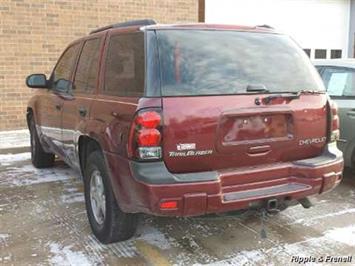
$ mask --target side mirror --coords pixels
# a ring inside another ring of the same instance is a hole
[[[46,75],[42,74],[30,74],[26,79],[26,85],[30,88],[47,88],[47,82]]]

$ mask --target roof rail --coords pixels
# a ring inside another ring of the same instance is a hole
[[[256,27],[261,28],[274,29],[272,26],[265,24],[261,25],[257,25]]]
[[[116,28],[120,28],[132,26],[140,26],[151,25],[158,24],[152,19],[143,19],[141,20],[132,20],[120,23],[118,23],[102,27],[92,31],[89,33],[91,34],[103,31],[109,29]]]

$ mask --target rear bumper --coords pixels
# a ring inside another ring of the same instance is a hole
[[[342,153],[337,149],[336,145],[330,144],[322,155],[314,158],[291,162],[223,170],[199,173],[183,174],[173,174],[168,171],[163,163],[139,163],[131,161],[126,161],[128,168],[123,172],[123,165],[117,163],[118,158],[112,154],[105,154],[112,173],[120,173],[120,177],[113,175],[115,193],[121,207],[125,212],[141,212],[158,215],[181,216],[194,216],[249,208],[257,203],[270,199],[289,200],[297,200],[309,196],[326,192],[334,188],[342,180],[343,160]],[[177,207],[173,209],[160,209],[160,202],[177,201]],[[119,164],[121,169],[116,169]]]

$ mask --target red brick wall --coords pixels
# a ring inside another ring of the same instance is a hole
[[[58,57],[68,43],[77,38],[85,35],[93,29],[102,26],[131,19],[152,18],[161,23],[188,22],[198,22],[198,0],[63,0],[0,0],[0,131],[21,128],[25,128],[25,114],[26,104],[31,94],[31,90],[24,85],[24,80],[29,73],[50,73]]]

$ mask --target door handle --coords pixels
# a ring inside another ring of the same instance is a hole
[[[62,109],[62,105],[60,104],[56,104],[55,106],[56,110],[60,111]]]
[[[79,111],[80,116],[85,117],[87,114],[87,109],[84,107],[79,107],[78,111]]]
[[[271,150],[271,146],[269,145],[261,145],[263,146],[258,146],[250,147],[248,151],[248,155],[251,156],[259,156],[268,154]]]

